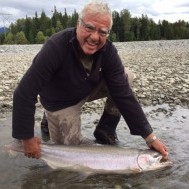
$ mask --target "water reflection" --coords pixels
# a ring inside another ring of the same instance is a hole
[[[44,172],[44,170],[37,168],[34,170],[27,175],[23,182],[22,188],[25,189],[45,188],[53,188],[60,189],[58,188],[71,189],[86,189],[90,188],[97,189],[101,188],[116,189],[120,188],[124,189],[135,188],[143,188],[147,189],[154,185],[154,186],[158,185],[158,188],[163,188],[165,184],[167,179],[172,176],[172,171],[171,169],[167,169],[163,171],[151,172],[133,175],[127,176],[129,175],[96,175],[90,176],[87,178],[83,180],[82,176],[77,173],[70,172],[62,170]],[[151,184],[149,186],[149,179]]]

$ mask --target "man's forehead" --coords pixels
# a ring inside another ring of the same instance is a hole
[[[109,14],[93,14],[89,13],[91,14],[85,14],[82,19],[86,21],[102,22],[106,22],[107,23],[111,22],[111,18]]]

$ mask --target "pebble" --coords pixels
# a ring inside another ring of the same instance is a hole
[[[146,41],[136,42],[114,43],[118,50],[118,52],[125,66],[129,68],[135,75],[133,86],[133,90],[137,98],[142,105],[146,106],[164,104],[168,104],[172,107],[177,105],[189,107],[189,40],[173,40],[167,41],[161,40],[163,41]],[[31,64],[33,59],[42,46],[43,45],[1,45],[0,64],[0,104],[1,110],[7,108],[10,110],[12,106],[12,98],[13,92],[25,72]],[[83,109],[87,112],[102,110],[105,99],[86,104]]]

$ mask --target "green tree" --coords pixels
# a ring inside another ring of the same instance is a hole
[[[55,5],[53,13],[51,20],[51,26],[55,28],[56,28],[57,21],[59,20],[58,17],[58,13],[56,7]]]
[[[17,25],[12,23],[10,25],[10,30],[12,34],[16,34],[18,32],[17,29]]]
[[[68,18],[70,17],[68,17],[66,9],[64,10],[64,14],[62,18],[62,24],[63,28],[67,28],[68,24]]]
[[[35,37],[33,31],[32,33],[32,29],[30,29],[29,32],[28,41],[30,44],[34,44],[35,42]]]
[[[48,28],[46,30],[46,36],[50,37],[52,35],[55,33],[55,29],[52,27]]]
[[[14,44],[14,35],[10,32],[9,32],[6,37],[4,41],[5,44]]]
[[[35,38],[39,30],[38,26],[39,22],[39,20],[37,16],[37,12],[35,16],[32,20],[32,24],[29,32],[29,39],[28,39],[31,44],[34,44],[35,42]]]
[[[13,34],[16,34],[17,32],[24,31],[25,25],[25,19],[18,19],[16,22],[16,33]]]
[[[174,23],[173,25],[174,31],[174,37],[177,39],[187,39],[189,36],[189,28],[187,27],[188,25],[189,24],[183,21],[184,20],[179,20],[179,21]]]
[[[57,32],[63,29],[62,23],[58,20],[56,24],[55,32]]]
[[[157,25],[151,18],[149,21],[149,40],[159,40],[160,38],[160,29],[159,25]]]
[[[147,16],[148,15],[142,15],[142,18],[140,20],[141,24],[140,31],[140,40],[142,40],[146,41],[150,39],[149,35],[150,37],[150,33],[149,20]]]
[[[38,14],[39,13],[35,12],[35,17],[33,18],[33,22],[37,32],[40,30],[40,19],[38,18]],[[36,34],[37,34],[37,33],[36,32]]]
[[[123,9],[120,14],[121,20],[121,26],[120,26],[121,28],[120,32],[121,32],[119,36],[120,36],[120,40],[123,41],[130,41],[130,37],[131,37],[130,33],[131,23],[131,16],[130,12],[126,9]]]
[[[113,24],[111,33],[109,37],[110,40],[124,42],[124,41],[145,40],[174,39],[189,39],[189,23],[182,20],[174,23],[170,23],[165,20],[162,21],[157,24],[151,19],[149,19],[145,14],[138,18],[136,17],[132,18],[130,12],[126,9],[124,9],[119,12],[115,11],[114,10],[112,14],[113,18]],[[64,14],[57,11],[56,7],[54,7],[53,14],[51,18],[47,17],[44,9],[41,13],[39,17],[37,12],[35,12],[35,17],[31,18],[26,17],[25,19],[18,19],[15,23],[11,23],[10,28],[11,33],[9,33],[5,40],[1,34],[0,41],[0,45],[4,42],[10,44],[17,42],[22,43],[24,42],[21,39],[21,35],[16,33],[24,32],[25,36],[29,43],[33,44],[36,43],[42,43],[49,37],[56,32],[68,27],[76,27],[78,19],[78,14],[75,9],[72,15],[68,15],[66,9],[64,10]],[[16,36],[21,40],[14,41],[14,37]]]
[[[120,41],[120,36],[119,36],[121,32],[121,20],[118,12],[117,11],[113,11],[112,14],[113,21],[112,32],[111,32],[114,37],[113,36],[113,41]]]
[[[28,40],[27,40],[25,35],[23,31],[19,32],[18,32],[15,37],[15,43],[18,44],[28,44]]]
[[[68,22],[67,26],[70,27],[75,27],[77,24],[78,18],[79,16],[77,12],[76,11],[75,9],[74,12],[72,15],[73,16],[69,16],[68,21]]]
[[[138,40],[136,41],[140,40],[140,33],[141,23],[137,17],[133,18],[131,20],[131,30],[134,34],[134,39],[132,40]]]
[[[27,17],[26,18],[23,30],[26,38],[28,38],[26,39],[30,41],[30,36],[31,32],[29,31],[31,31],[32,23],[32,19]]]
[[[174,33],[173,29],[172,24],[171,25],[168,21],[164,20],[163,19],[161,26],[161,37],[164,39],[169,39],[169,40],[174,38]]]
[[[37,44],[41,44],[45,42],[47,39],[46,35],[45,37],[42,31],[39,31],[37,34],[36,38],[35,39],[35,40]]]
[[[117,42],[117,38],[116,33],[112,32],[111,33],[109,37],[109,40],[113,42]]]
[[[49,29],[51,26],[49,20],[50,20],[46,15],[44,11],[42,11],[41,16],[39,19],[40,26],[39,30],[43,32],[44,35],[46,35],[46,31],[48,27]]]
[[[5,37],[5,36],[2,32],[0,35],[0,44],[3,44]]]

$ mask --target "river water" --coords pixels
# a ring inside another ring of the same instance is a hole
[[[145,107],[144,110],[155,131],[156,135],[164,141],[168,147],[170,152],[169,157],[174,163],[173,167],[163,170],[162,170],[130,175],[114,175],[110,174],[102,175],[93,175],[83,179],[81,174],[74,172],[70,172],[63,170],[52,170],[41,160],[35,160],[27,158],[20,154],[13,156],[2,149],[4,145],[12,141],[11,134],[11,113],[7,113],[5,117],[0,119],[0,174],[0,189],[55,189],[74,189],[134,189],[176,189],[180,188],[185,189],[189,189],[189,146],[188,148],[189,140],[189,112],[188,108],[177,106],[174,111],[170,110],[169,106],[164,104],[160,106]],[[124,120],[121,120],[117,131],[118,137],[120,141],[120,145],[137,148],[147,148],[142,138],[140,137],[130,135]],[[94,113],[93,115],[85,113],[82,117],[82,131],[84,135],[92,139],[93,139],[92,133],[93,133],[95,120],[99,118],[100,114]],[[39,118],[35,131],[37,136],[41,136],[39,122]]]

